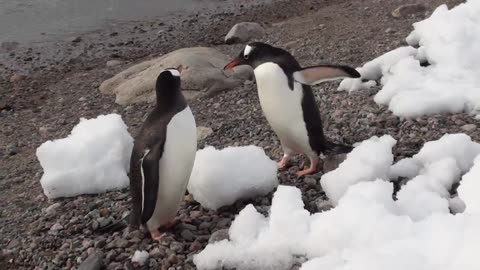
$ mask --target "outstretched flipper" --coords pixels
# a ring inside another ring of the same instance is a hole
[[[322,82],[335,80],[345,78],[359,78],[362,76],[353,68],[348,66],[338,65],[318,65],[316,66],[306,67],[293,73],[294,80],[298,82],[305,85],[315,85]]]

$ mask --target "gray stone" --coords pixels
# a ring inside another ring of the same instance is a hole
[[[115,247],[120,248],[124,248],[128,246],[129,246],[129,242],[127,240],[123,239],[119,239],[115,240]]]
[[[310,176],[306,176],[308,177],[305,177],[304,182],[310,187],[315,187],[317,184],[317,180],[314,178]]]
[[[165,256],[165,254],[166,254],[164,249],[163,248],[161,249],[157,247],[155,248],[154,249],[150,251],[149,256],[155,258],[161,258]]]
[[[212,243],[218,242],[227,239],[229,239],[229,236],[228,229],[221,229],[223,230],[214,231],[216,232],[212,233],[210,237],[208,242],[211,244]]]
[[[183,230],[181,233],[181,235],[184,240],[191,241],[195,239],[195,235],[189,230]]]
[[[230,61],[230,57],[222,53],[215,49],[206,47],[194,47],[192,48],[185,48],[174,51],[160,57],[137,64],[123,71],[111,78],[105,81],[100,85],[99,90],[105,94],[115,94],[116,98],[115,102],[121,105],[128,105],[136,103],[151,103],[155,101],[154,85],[160,71],[169,67],[177,67],[181,65],[184,69],[181,76],[182,88],[183,92],[191,91],[199,93],[186,95],[187,98],[196,98],[201,95],[214,93],[241,85],[246,78],[253,77],[253,70],[247,66],[241,66],[225,72],[222,68]]]
[[[253,22],[241,22],[234,25],[228,33],[225,38],[225,42],[228,44],[239,43],[244,43],[254,39],[261,38],[265,34],[265,30],[260,24]]]
[[[315,202],[318,211],[327,211],[333,208],[333,206],[330,201],[325,200],[321,199],[319,199]]]
[[[407,4],[399,6],[399,7],[392,12],[392,16],[396,18],[406,17],[407,16],[419,13],[421,13],[425,12],[427,8],[424,4],[420,3],[416,3],[414,4]]]
[[[460,128],[463,130],[467,132],[472,132],[476,130],[477,128],[478,127],[474,124],[468,124],[464,125]]]
[[[213,129],[207,127],[199,126],[197,128],[197,141],[200,141],[205,139],[212,134],[213,134]]]
[[[7,249],[12,249],[17,247],[21,244],[19,240],[15,239],[14,239],[12,240],[11,240],[7,246]]]
[[[63,230],[64,227],[60,224],[59,223],[55,223],[50,229],[51,232],[57,232],[61,230]]]
[[[99,270],[102,268],[103,264],[103,259],[104,255],[103,252],[99,251],[92,254],[82,263],[80,265],[78,268],[78,270]]]
[[[56,214],[57,210],[57,209],[61,207],[61,203],[56,203],[54,204],[53,204],[46,208],[44,211],[47,215],[52,215]]]

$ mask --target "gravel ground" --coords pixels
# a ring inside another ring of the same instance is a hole
[[[227,12],[194,15],[174,20],[132,23],[81,36],[79,41],[72,40],[27,48],[21,46],[4,51],[0,56],[0,107],[5,108],[0,111],[0,235],[0,264],[3,269],[74,269],[90,255],[102,252],[105,269],[133,269],[130,259],[136,249],[149,251],[149,259],[143,269],[194,269],[192,257],[210,242],[226,237],[226,231],[235,215],[249,202],[265,214],[271,202],[271,195],[225,207],[216,212],[205,210],[195,201],[184,201],[179,212],[180,218],[190,218],[192,223],[181,223],[160,243],[154,242],[141,231],[123,231],[100,235],[94,234],[93,230],[120,219],[129,208],[129,195],[127,190],[92,196],[87,196],[49,201],[43,194],[39,182],[42,172],[35,155],[35,149],[45,140],[65,137],[81,117],[91,118],[101,114],[116,112],[122,115],[132,134],[136,134],[151,105],[137,105],[122,107],[114,104],[114,97],[101,95],[97,88],[101,82],[132,64],[180,47],[203,45],[215,47],[231,55],[236,55],[242,45],[222,45],[223,37],[235,22],[256,21],[265,25],[267,33],[263,41],[287,48],[294,54],[303,65],[327,62],[357,66],[404,43],[404,38],[411,30],[411,24],[425,17],[425,14],[398,19],[391,18],[390,13],[401,4],[413,2],[396,0],[328,1],[306,1],[294,0],[278,2],[274,5],[238,6]],[[338,82],[324,84],[314,90],[322,114],[327,136],[333,140],[352,144],[376,135],[390,134],[399,141],[394,150],[397,159],[412,155],[427,141],[437,139],[446,133],[465,132],[477,141],[480,137],[475,120],[465,114],[437,115],[402,121],[372,101],[377,89],[350,94],[335,91]],[[280,144],[261,113],[254,82],[247,81],[242,87],[190,103],[198,125],[212,128],[214,133],[199,144],[219,147],[254,144],[263,147],[269,156],[275,159],[281,158]],[[288,171],[278,172],[281,184],[294,185],[302,189],[307,209],[313,212],[322,210],[325,205],[325,195],[318,183],[322,173],[299,179],[294,173],[304,160],[299,157]],[[425,0],[429,12],[443,1],[438,0]],[[107,67],[106,62],[113,59],[122,60],[122,65]],[[10,77],[15,74],[20,75],[18,81],[10,82]],[[451,5],[462,1],[447,1]]]

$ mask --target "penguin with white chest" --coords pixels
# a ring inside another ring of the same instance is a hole
[[[360,74],[352,67],[337,65],[320,65],[302,68],[295,58],[285,50],[260,42],[254,42],[247,45],[236,58],[223,68],[227,70],[239,65],[249,65],[253,68],[261,107],[268,122],[280,140],[284,153],[283,157],[278,163],[278,167],[282,169],[286,167],[292,155],[299,153],[305,154],[310,159],[310,167],[296,173],[298,177],[315,173],[318,166],[320,154],[338,154],[351,152],[352,147],[331,142],[327,140],[324,134],[319,110],[310,86],[323,82],[343,78],[359,78]]]
[[[138,226],[139,224],[146,225],[153,239],[158,240],[162,237],[161,228],[169,228],[175,224],[177,211],[184,196],[193,166],[197,149],[196,124],[192,113],[180,89],[180,71],[176,69],[166,69],[160,73],[157,79],[155,88],[157,101],[155,107],[146,119],[139,134],[135,139],[134,146],[132,151],[129,176],[133,207],[130,218],[131,225]]]

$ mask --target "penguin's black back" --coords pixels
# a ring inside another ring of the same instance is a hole
[[[135,138],[130,163],[130,189],[133,207],[130,218],[130,224],[136,226],[147,221],[149,217],[153,214],[155,203],[150,203],[145,205],[142,214],[142,187],[141,160],[145,153],[145,150],[157,146],[161,147],[158,151],[160,157],[163,153],[163,146],[166,139],[167,127],[172,118],[178,113],[182,111],[187,107],[187,103],[180,89],[180,78],[169,78],[165,71],[158,76],[156,83],[156,91],[157,103],[153,110],[150,112],[142,126],[141,130]],[[149,183],[154,185],[159,183]]]

